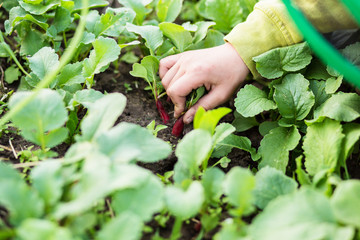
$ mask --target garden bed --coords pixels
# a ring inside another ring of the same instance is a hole
[[[109,1],[90,0],[90,12],[85,6],[89,1],[5,0],[1,6],[0,45],[1,76],[5,83],[1,92],[0,183],[0,239],[22,239],[26,240],[49,239],[55,236],[60,239],[195,240],[271,240],[275,239],[310,240],[329,239],[353,240],[359,238],[360,171],[359,150],[360,126],[360,97],[356,88],[346,82],[341,74],[324,65],[315,57],[306,42],[271,50],[253,58],[259,73],[266,81],[254,82],[249,75],[248,81],[229,102],[210,111],[199,108],[192,124],[186,125],[180,136],[173,136],[172,129],[175,122],[172,103],[166,101],[166,94],[158,76],[159,60],[169,55],[222,45],[224,36],[238,23],[244,21],[257,0],[239,1],[207,0],[195,1],[165,0],[154,1],[128,0]],[[347,44],[339,50],[356,66],[360,50],[360,43],[355,41]],[[201,87],[188,95],[187,104],[191,107],[207,91]],[[225,16],[218,12],[229,12]]]

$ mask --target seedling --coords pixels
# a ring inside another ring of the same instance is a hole
[[[167,128],[167,126],[163,125],[159,124],[161,125],[156,125],[155,120],[154,120],[148,124],[146,128],[156,137],[157,137],[158,132]]]

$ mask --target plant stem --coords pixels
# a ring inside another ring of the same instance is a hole
[[[65,31],[63,31],[63,36],[65,49],[66,48],[68,47],[67,42]]]
[[[20,62],[17,59],[14,53],[10,47],[5,41],[3,37],[3,34],[1,30],[0,32],[0,42],[8,53],[13,60],[21,71],[27,76],[31,78],[31,77],[25,70],[22,66]]]
[[[2,67],[0,66],[1,75],[0,82],[0,86],[1,84],[0,88],[1,94],[4,94],[5,92],[4,77],[4,71]]]
[[[343,168],[344,166],[344,174],[345,174],[344,178],[345,180],[349,180],[350,178],[350,177],[346,163],[345,161]]]
[[[20,111],[30,102],[35,98],[41,89],[46,87],[52,82],[63,67],[71,60],[74,53],[77,49],[77,45],[78,45],[82,38],[85,26],[85,22],[86,16],[88,12],[88,0],[82,0],[82,4],[84,7],[81,12],[81,16],[80,21],[74,36],[69,46],[65,51],[60,60],[60,64],[57,68],[46,75],[39,83],[33,91],[31,95],[20,102],[12,109],[3,116],[0,120],[0,126],[3,126],[7,122],[16,114]],[[3,42],[2,32],[0,30],[0,41]],[[7,44],[3,45],[9,48]],[[21,70],[20,66],[18,65]]]
[[[214,148],[215,147],[213,147],[204,161],[203,160],[202,166],[202,170],[205,171],[206,170],[208,166],[208,162],[213,152]]]
[[[177,217],[176,216],[175,221],[173,226],[172,233],[170,239],[171,240],[177,240],[181,235],[181,230],[182,224],[183,222],[181,218]]]
[[[42,119],[40,119],[40,122],[38,126],[40,131],[40,136],[41,148],[44,153],[46,147],[45,142],[45,138],[44,134],[45,135],[42,122]]]
[[[168,93],[164,92],[159,95],[156,97],[159,99],[167,94]]]

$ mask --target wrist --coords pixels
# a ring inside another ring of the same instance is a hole
[[[222,46],[224,47],[225,51],[227,51],[230,58],[238,67],[239,65],[239,67],[243,73],[247,75],[250,71],[249,68],[236,49],[231,43],[227,42],[223,45]]]

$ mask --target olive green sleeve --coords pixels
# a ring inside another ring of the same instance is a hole
[[[255,5],[254,10],[248,17],[246,21],[237,25],[224,39],[233,45],[248,67],[255,78],[261,77],[256,70],[255,64],[252,58],[271,49],[278,47],[288,46],[302,41],[302,37],[288,14],[285,6],[281,0],[264,0],[259,2]],[[316,28],[323,33],[330,32],[335,30],[344,29],[356,28],[357,26],[351,16],[338,0],[295,0],[296,5],[301,9]]]

